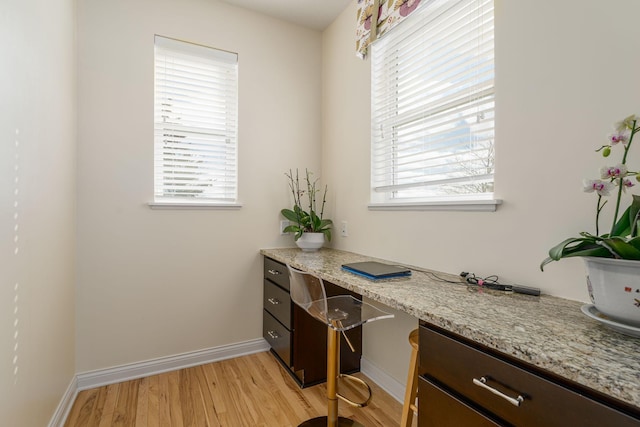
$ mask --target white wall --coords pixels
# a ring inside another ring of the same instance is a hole
[[[279,210],[290,205],[285,170],[308,167],[319,172],[320,159],[321,34],[213,0],[117,0],[105,1],[79,0],[79,160],[78,213],[77,372],[91,370],[254,339],[262,336],[262,261],[258,250],[263,247],[287,246],[293,243],[290,236],[278,236]],[[239,53],[239,195],[243,207],[238,211],[204,210],[151,210],[145,205],[153,198],[153,34],[185,40]]]
[[[355,0],[323,35],[323,173],[335,195],[334,222],[349,221],[349,237],[336,237],[334,247],[457,274],[462,271],[471,271],[481,275],[497,274],[506,282],[539,287],[550,294],[582,301],[588,300],[581,261],[574,259],[550,264],[542,274],[538,266],[552,245],[582,230],[594,231],[595,196],[582,193],[582,178],[595,178],[604,160],[593,151],[603,144],[613,122],[640,111],[638,70],[640,62],[634,43],[640,36],[636,20],[640,12],[640,3],[633,0],[616,0],[611,2],[568,0],[530,0],[516,1],[496,0],[496,196],[505,202],[495,213],[441,212],[373,212],[366,210],[369,199],[370,86],[370,62],[355,58],[353,40],[356,5]],[[392,326],[386,325],[382,331],[372,326],[365,331],[365,356],[403,381],[407,372],[396,364],[408,357],[406,334],[415,324],[403,317]],[[636,150],[631,159],[631,168],[634,160],[639,158]]]
[[[75,2],[71,0],[6,0],[0,6],[0,94],[0,237],[0,424],[7,426],[42,426],[47,424],[73,377],[75,340],[74,297],[76,129],[75,114]]]

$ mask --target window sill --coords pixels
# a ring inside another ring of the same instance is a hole
[[[372,203],[368,205],[368,210],[384,211],[382,210],[391,211],[464,211],[487,212],[493,212],[497,210],[497,206],[502,204],[502,200],[496,199],[488,200],[467,200],[445,201],[422,202],[402,203]]]
[[[151,209],[158,210],[238,210],[243,206],[240,204],[214,203],[209,203],[169,202],[149,202],[148,205]]]

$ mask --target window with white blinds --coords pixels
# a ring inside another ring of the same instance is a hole
[[[155,103],[154,198],[156,203],[172,203],[231,204],[237,202],[237,127],[238,61],[237,54],[167,38],[155,35]]]
[[[372,191],[372,204],[403,204],[456,201],[488,200],[493,198],[494,170],[494,24],[493,0],[436,0],[425,3],[402,23],[372,45],[372,165],[371,169]]]

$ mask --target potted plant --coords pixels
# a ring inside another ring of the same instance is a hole
[[[639,117],[633,115],[616,124],[615,130],[608,138],[608,143],[597,149],[606,159],[614,149],[622,148],[622,162],[601,168],[600,179],[584,180],[584,191],[597,194],[595,222],[595,234],[581,232],[579,237],[572,237],[564,240],[549,250],[549,255],[540,265],[541,270],[550,262],[569,257],[583,257],[587,268],[587,282],[590,296],[597,310],[617,322],[640,327],[640,237],[638,228],[640,217],[640,196],[632,195],[631,204],[619,215],[624,194],[636,185],[629,177],[635,177],[635,181],[640,181],[640,172],[629,170],[627,163],[628,156],[634,137],[640,130]],[[616,195],[615,207],[612,225],[608,233],[600,235],[599,228],[600,213],[607,202],[604,198],[612,192]]]
[[[293,232],[296,244],[302,249],[306,251],[317,250],[324,244],[324,240],[331,241],[331,234],[332,220],[323,218],[326,200],[327,186],[325,185],[319,211],[316,197],[320,190],[317,187],[318,183],[318,179],[312,180],[312,173],[305,169],[305,182],[301,188],[298,170],[296,169],[295,177],[291,170],[284,174],[287,176],[290,189],[293,195],[294,203],[293,209],[282,209],[281,214],[292,223],[282,230],[285,232]],[[303,199],[306,194],[307,201],[303,206]]]

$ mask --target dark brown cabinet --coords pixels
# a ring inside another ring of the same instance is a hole
[[[472,426],[528,426],[561,427],[570,426],[593,427],[599,426],[640,427],[640,414],[632,408],[619,405],[587,388],[536,368],[509,356],[421,321],[420,327],[419,426],[423,427]]]
[[[289,280],[286,265],[265,256],[264,261],[263,336],[270,345],[272,351],[301,387],[317,384],[326,381],[327,327],[313,318],[291,301],[289,294]],[[356,351],[351,351],[345,340],[341,335],[341,350],[340,365],[342,373],[351,373],[359,371],[362,348],[362,328],[358,327],[346,332]],[[328,297],[343,294],[350,294],[357,298],[362,297],[345,289],[325,281],[325,286]]]

